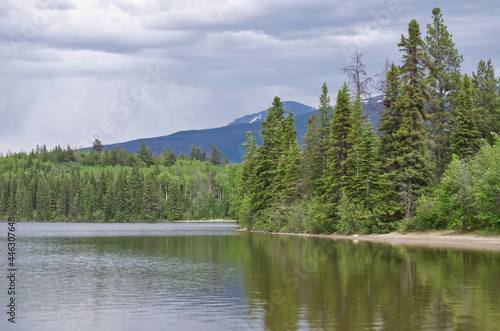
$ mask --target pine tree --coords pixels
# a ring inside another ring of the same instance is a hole
[[[115,209],[114,198],[114,184],[113,186],[114,179],[114,175],[112,171],[108,171],[103,178],[104,182],[102,185],[104,186],[104,193],[102,197],[102,208],[104,221],[107,222],[114,219],[115,213],[116,213]],[[105,173],[105,171],[102,172]]]
[[[246,132],[246,141],[242,144],[245,148],[245,153],[242,158],[243,161],[241,175],[241,187],[247,192],[252,190],[253,175],[254,165],[254,160],[257,148],[256,143],[255,136],[252,135],[251,132]]]
[[[143,200],[143,189],[141,177],[138,167],[133,167],[130,176],[128,180],[129,184],[129,208],[131,216],[135,218],[140,218],[142,212]]]
[[[459,97],[459,104],[455,111],[455,121],[450,140],[453,153],[463,159],[472,157],[480,148],[480,143],[481,133],[477,130],[477,126],[474,118],[474,114],[471,89],[471,83],[469,77],[465,75],[462,88]]]
[[[7,212],[8,216],[10,216],[15,217],[17,209],[16,210],[17,204],[16,204],[17,176],[11,175],[9,179],[9,188],[8,192],[9,198],[8,197]]]
[[[189,158],[191,161],[196,160],[200,161],[202,157],[201,150],[194,145],[192,145],[191,148],[189,155]]]
[[[93,143],[92,151],[98,152],[99,153],[103,150],[103,146],[100,140],[96,139],[95,140]],[[46,149],[45,145],[44,146]]]
[[[300,164],[300,149],[297,140],[297,131],[295,130],[293,113],[289,109],[288,115],[285,121],[282,142],[282,153],[279,158],[275,177],[274,178],[273,193],[274,201],[283,206],[287,206],[292,200],[297,198],[299,193],[299,176],[298,171]]]
[[[358,189],[359,193],[358,194],[363,197],[361,200],[363,204],[362,206],[367,210],[372,210],[376,204],[377,200],[377,194],[380,188],[381,164],[379,154],[379,141],[370,123],[365,121],[360,146],[360,158],[358,166],[359,168],[359,174],[360,180]]]
[[[0,174],[0,217],[4,216],[6,212],[7,198],[6,200],[7,192],[5,181],[3,174]]]
[[[303,173],[306,183],[306,189],[310,194],[314,194],[318,191],[318,187],[321,187],[322,171],[318,169],[322,169],[322,158],[318,151],[319,147],[319,136],[318,115],[315,113],[308,117],[308,122],[306,126],[306,133],[303,138]],[[326,157],[326,152],[324,156]]]
[[[463,56],[459,54],[443,20],[440,9],[437,7],[432,10],[433,23],[427,25],[427,34],[425,40],[426,63],[429,70],[428,78],[430,98],[428,102],[429,124],[429,132],[432,144],[432,151],[434,155],[436,172],[438,178],[443,174],[445,165],[451,161],[449,141],[451,113],[450,109],[456,106],[456,99],[459,89],[461,76],[460,71],[460,65],[463,61]]]
[[[162,208],[161,207],[161,203],[160,199],[162,200],[158,195],[158,188],[159,186],[156,177],[152,171],[147,176],[144,183],[144,214],[147,215],[153,219],[158,218],[159,212]]]
[[[428,95],[423,80],[423,42],[420,36],[419,24],[415,20],[411,20],[408,29],[409,35],[406,39],[403,35],[398,45],[403,53],[403,64],[402,68],[403,84],[401,88],[401,102],[395,107],[400,107],[400,112],[402,116],[402,121],[398,130],[393,134],[395,158],[394,176],[393,178],[399,187],[399,203],[402,213],[399,217],[409,218],[413,216],[413,212],[416,199],[422,194],[430,183],[432,176],[425,149],[426,143],[426,129],[424,125],[427,116],[425,106]]]
[[[494,132],[500,135],[500,104],[498,90],[498,80],[496,79],[494,69],[490,59],[486,62],[481,60],[478,65],[477,70],[473,75],[472,85],[474,89],[474,102],[477,114],[479,118],[478,124],[478,128],[481,133],[482,138],[486,139],[491,144],[493,144],[495,140],[491,132]]]
[[[345,168],[346,168],[344,180],[345,184],[345,194],[351,199],[356,202],[364,201],[363,179],[360,175],[361,151],[361,145],[365,128],[363,111],[359,95],[356,95],[352,109],[350,121],[350,128],[347,137],[347,143],[349,147],[345,162]]]
[[[128,214],[128,205],[127,198],[129,195],[127,176],[127,172],[122,168],[120,172],[117,177],[115,187],[115,211],[116,209],[115,216],[116,221],[124,221],[128,220],[129,215]]]
[[[67,177],[65,173],[64,172],[61,176],[60,180],[61,184],[60,188],[57,193],[57,213],[67,219],[69,211],[70,200],[69,197],[69,185]]]
[[[177,220],[181,220],[183,217],[182,207],[181,200],[181,193],[180,193],[178,184],[179,183],[175,182],[170,184],[167,190],[167,200],[166,211],[167,219],[171,221]]]
[[[98,207],[98,202],[97,183],[95,178],[93,174],[89,174],[88,177],[88,181],[86,186],[87,192],[87,197],[85,207],[86,220],[93,220],[95,217],[95,212],[97,211]]]
[[[36,208],[35,219],[41,219],[48,220],[47,210],[48,202],[48,195],[47,182],[44,176],[40,172],[38,175],[38,185],[36,195]]]
[[[272,105],[268,110],[267,118],[262,122],[261,136],[264,144],[258,148],[255,157],[255,176],[254,189],[251,197],[251,205],[254,212],[262,211],[271,206],[273,199],[272,193],[274,190],[274,178],[276,174],[279,158],[282,153],[282,140],[284,128],[284,116],[283,105],[279,97],[275,97]]]
[[[318,112],[309,117],[306,133],[303,139],[304,145],[303,160],[305,173],[310,190],[317,196],[321,196],[324,194],[323,190],[322,179],[327,168],[327,152],[329,143],[330,131],[330,125],[333,110],[330,104],[330,98],[328,95],[328,89],[326,83],[323,83]]]
[[[216,165],[218,166],[222,164],[222,160],[221,151],[215,147],[212,143],[210,154],[208,158],[208,160],[211,164]]]
[[[332,121],[329,142],[329,148],[327,156],[327,169],[323,178],[323,188],[324,192],[323,200],[329,205],[330,210],[339,202],[341,189],[345,187],[346,166],[345,162],[347,158],[347,154],[350,147],[347,139],[351,124],[351,112],[350,99],[347,85],[344,83],[343,87],[338,91],[337,99]]]
[[[381,134],[381,151],[382,155],[387,161],[385,165],[385,171],[388,172],[392,171],[394,167],[395,156],[394,141],[394,135],[400,128],[402,116],[401,115],[400,98],[401,100],[400,89],[402,84],[400,74],[400,68],[396,66],[392,63],[387,75],[387,85],[383,103],[385,108],[380,120],[381,124],[380,128]]]
[[[174,151],[169,147],[167,151],[164,147],[162,154],[161,153],[162,163],[163,165],[169,167],[173,166],[175,164],[177,157]]]
[[[144,162],[148,167],[155,164],[155,159],[152,153],[149,149],[142,141],[139,149],[137,152],[140,159],[140,160]]]

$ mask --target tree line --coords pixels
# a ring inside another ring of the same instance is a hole
[[[262,123],[262,146],[256,146],[255,139],[249,132],[245,143],[246,151],[242,167],[237,217],[245,227],[264,230],[320,233],[385,232],[399,229],[450,228],[466,230],[487,229],[500,231],[500,169],[498,165],[500,150],[498,135],[500,131],[500,108],[498,82],[491,61],[480,61],[472,77],[460,74],[460,66],[464,58],[457,51],[438,8],[434,8],[425,38],[421,37],[420,27],[416,20],[409,21],[407,36],[402,35],[398,47],[402,54],[401,65],[387,64],[376,85],[384,94],[377,133],[363,113],[361,96],[367,96],[368,79],[361,60],[362,54],[356,52],[351,65],[342,69],[349,80],[338,91],[335,105],[331,107],[327,84],[323,84],[318,111],[309,118],[301,151],[298,145],[291,111],[285,116],[281,101],[277,96],[268,111],[268,116]]]
[[[44,145],[28,153],[16,153],[0,159],[0,216],[15,216],[20,219],[28,220],[63,221],[142,221],[217,218],[231,218],[231,204],[232,192],[239,180],[238,166],[222,162],[220,151],[213,145],[209,155],[204,160],[199,148],[193,146],[190,154],[177,156],[171,149],[165,149],[161,155],[155,157],[143,143],[137,153],[128,153],[118,146],[111,150],[105,150],[97,139],[91,151],[75,151],[70,148],[64,149],[58,146],[49,152]]]

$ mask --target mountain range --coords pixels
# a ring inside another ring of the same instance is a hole
[[[220,150],[223,157],[227,157],[231,163],[240,163],[245,150],[242,144],[245,143],[246,133],[251,132],[256,138],[257,145],[263,144],[260,136],[261,122],[267,117],[267,109],[259,112],[241,117],[236,119],[225,126],[217,128],[197,130],[180,131],[169,135],[164,136],[140,139],[115,144],[105,145],[104,148],[109,149],[113,149],[118,145],[128,152],[137,152],[142,141],[155,154],[159,155],[163,150],[163,148],[171,148],[178,156],[181,152],[188,155],[192,145],[205,150],[209,154],[212,144]],[[300,144],[302,143],[302,138],[305,134],[305,128],[308,118],[318,109],[293,101],[284,101],[283,108],[286,113],[289,109],[293,112],[295,119],[295,128],[297,131],[297,138]],[[374,126],[378,121],[378,112],[373,110],[379,108],[382,96],[371,98],[363,101],[364,112],[368,114],[371,121]]]

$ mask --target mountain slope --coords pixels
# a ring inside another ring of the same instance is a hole
[[[260,135],[261,123],[267,115],[267,110],[250,115],[244,116],[223,127],[209,129],[181,131],[165,136],[140,139],[115,144],[105,145],[104,148],[109,149],[113,149],[118,145],[128,152],[137,152],[142,141],[153,153],[158,155],[162,152],[164,147],[170,147],[178,156],[181,152],[188,155],[192,145],[196,145],[198,148],[205,149],[208,154],[213,143],[221,152],[223,157],[227,157],[231,163],[241,163],[241,158],[245,151],[242,145],[245,142],[246,132],[250,131],[256,138],[257,145],[262,143]],[[307,118],[317,109],[292,101],[283,102],[285,110],[291,109],[294,114],[295,120],[295,127],[298,132],[299,142],[301,142],[301,138],[305,133],[305,126],[307,123]]]
[[[132,140],[127,142],[118,143],[119,146],[128,152],[132,152],[136,153],[140,147],[140,143],[143,141],[153,153],[158,155],[166,148],[170,147],[178,156],[181,152],[188,155],[192,145],[196,145],[199,149],[205,149],[208,155],[212,144],[216,146],[221,152],[223,157],[227,157],[231,163],[241,163],[241,158],[245,151],[242,145],[245,141],[246,133],[250,131],[255,137],[258,145],[262,145],[262,140],[260,136],[261,123],[267,115],[267,110],[257,113],[241,117],[235,120],[226,126],[217,128],[198,130],[181,131],[165,136]],[[284,110],[292,109],[295,119],[295,128],[297,131],[298,142],[302,145],[302,138],[305,134],[305,128],[309,116],[317,109],[292,101],[286,101],[284,104]],[[382,98],[379,96],[363,101],[363,107],[375,127],[378,122],[379,113],[377,110],[380,104]],[[103,146],[107,149],[115,148],[116,144],[112,144]]]
[[[283,108],[287,113],[289,108],[291,109],[295,117],[306,114],[311,114],[318,110],[312,107],[307,106],[297,102],[291,101],[284,101],[283,104]],[[258,113],[243,116],[239,118],[228,124],[228,125],[243,124],[250,124],[256,122],[262,122],[267,116],[267,109]]]

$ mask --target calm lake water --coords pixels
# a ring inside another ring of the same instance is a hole
[[[135,224],[17,223],[16,234],[16,324],[7,323],[7,306],[7,223],[0,223],[0,251],[1,267],[0,296],[3,309],[0,330],[61,330],[68,331],[101,330],[385,330],[498,330],[500,319],[500,252],[473,251],[445,248],[427,248],[325,239],[237,232],[234,224],[193,223]]]

